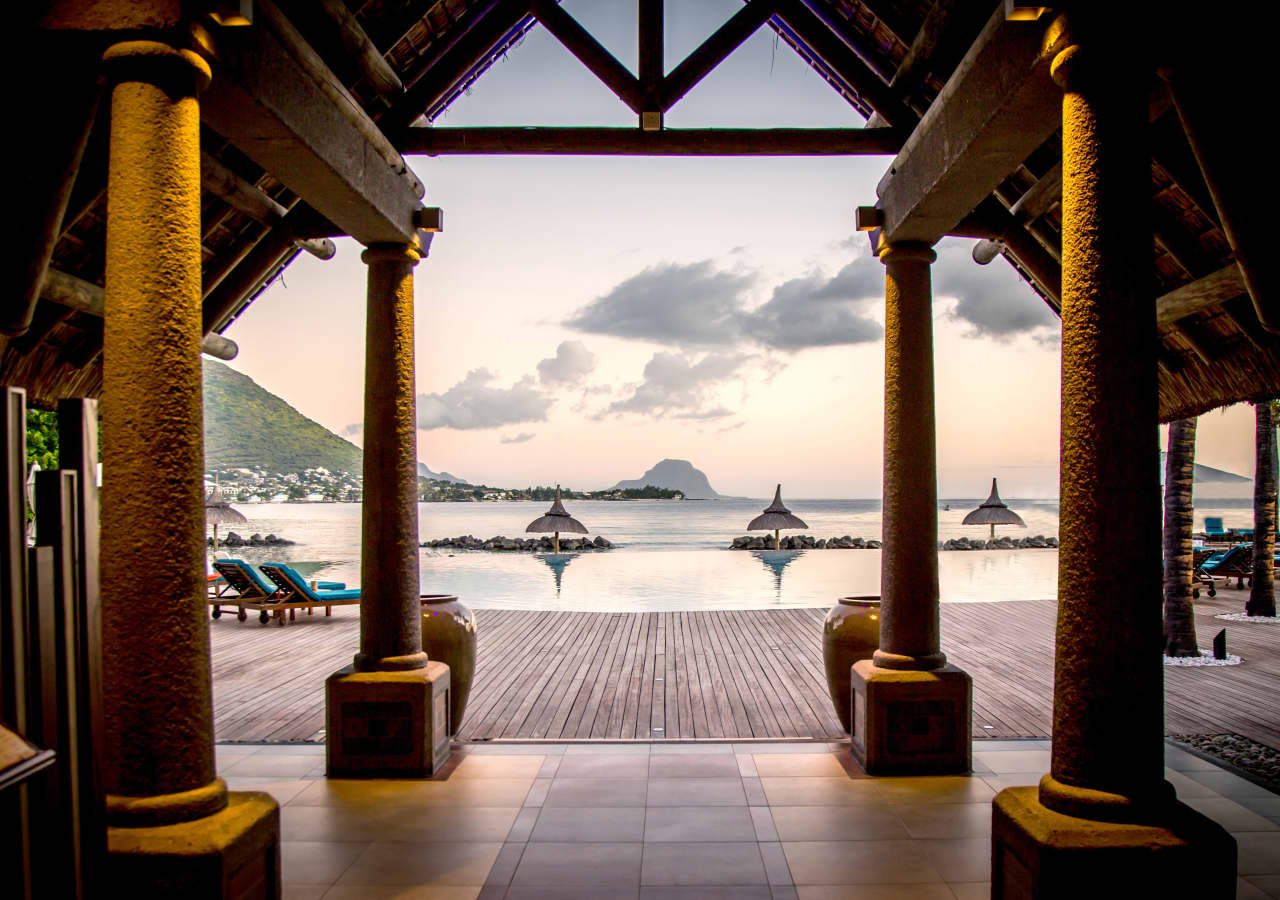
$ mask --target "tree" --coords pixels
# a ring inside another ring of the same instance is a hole
[[[1256,461],[1254,485],[1254,538],[1251,589],[1245,612],[1250,615],[1276,617],[1276,609],[1274,575],[1275,534],[1277,526],[1277,481],[1280,464],[1277,460],[1277,401],[1255,402],[1256,422]]]
[[[53,470],[59,468],[58,422],[56,413],[33,409],[27,411],[26,433],[27,461],[28,468],[34,463],[38,463],[42,470]]]
[[[1172,421],[1169,426],[1164,489],[1164,628],[1165,654],[1170,657],[1199,656],[1193,610],[1193,479],[1197,419],[1191,418]]]

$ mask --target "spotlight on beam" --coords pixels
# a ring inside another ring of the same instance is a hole
[[[856,230],[863,232],[869,232],[881,227],[884,221],[883,210],[873,206],[861,206],[856,208],[855,215]]]

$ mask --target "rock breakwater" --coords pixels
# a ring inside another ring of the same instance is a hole
[[[438,549],[451,549],[506,552],[551,552],[554,546],[552,536],[544,536],[536,538],[511,538],[504,536],[497,536],[484,540],[468,535],[456,537],[428,540],[421,544],[421,548]],[[594,539],[584,538],[560,538],[560,548],[562,552],[575,552],[613,549],[615,545],[603,536],[598,536]]]

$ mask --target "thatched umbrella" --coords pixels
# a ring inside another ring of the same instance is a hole
[[[559,532],[587,534],[588,530],[583,524],[568,514],[562,504],[560,496],[560,486],[557,485],[555,498],[553,504],[547,513],[535,520],[526,527],[526,533],[554,533],[554,552],[559,553]]]
[[[1008,508],[998,495],[997,480],[993,478],[990,496],[976,509],[967,514],[961,524],[966,525],[990,525],[990,536],[993,540],[995,536],[995,526],[999,524],[1014,525],[1026,528],[1025,523],[1019,515]]]
[[[230,506],[229,502],[224,499],[217,482],[205,500],[206,522],[213,525],[213,551],[215,556],[218,548],[218,525],[223,524],[241,524],[248,521],[242,513]]]
[[[776,488],[774,500],[762,513],[751,521],[747,527],[749,531],[760,530],[773,531],[775,539],[775,551],[780,549],[779,531],[783,529],[796,530],[807,530],[809,526],[805,522],[790,512],[782,502],[779,483]]]
[[[549,554],[539,557],[544,564],[552,570],[556,591],[556,597],[560,598],[562,583],[563,573],[575,556],[570,554]]]

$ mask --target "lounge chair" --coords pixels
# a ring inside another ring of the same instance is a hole
[[[1224,541],[1228,539],[1228,533],[1223,526],[1223,519],[1220,517],[1205,517],[1205,529],[1206,539],[1210,541]]]
[[[288,609],[290,622],[296,610],[305,608],[310,615],[316,608],[324,607],[326,616],[332,615],[332,607],[338,605],[359,605],[361,593],[359,589],[324,589],[319,582],[314,588],[298,572],[283,562],[261,563],[260,569],[279,589],[278,599],[272,602],[251,601],[245,604],[246,608],[260,610],[260,620],[265,624],[273,614],[279,626],[286,624],[284,613]]]
[[[262,577],[253,566],[240,559],[225,558],[214,561],[213,567],[236,593],[235,597],[220,596],[211,600],[213,619],[221,618],[221,606],[238,606],[238,620],[243,621],[247,618],[245,602],[269,603],[278,602],[284,599],[284,594],[278,585]],[[338,582],[322,582],[318,586],[327,589],[340,590],[345,588],[345,584]],[[261,615],[266,622],[266,613]]]
[[[1196,568],[1197,579],[1210,585],[1208,593],[1211,597],[1216,595],[1214,580],[1218,578],[1228,579],[1232,577],[1237,578],[1237,589],[1243,589],[1246,578],[1252,582],[1252,545],[1241,544],[1215,554],[1207,559]]]

